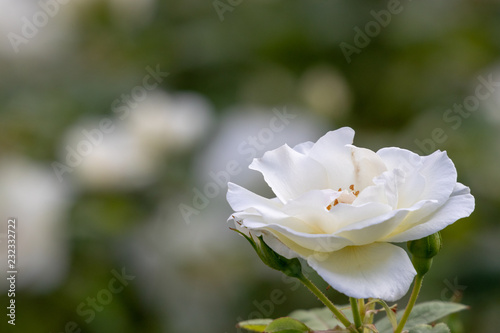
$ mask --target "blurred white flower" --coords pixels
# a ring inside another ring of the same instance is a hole
[[[70,173],[74,173],[78,180],[83,186],[96,189],[113,189],[124,190],[143,187],[155,180],[162,167],[165,157],[172,153],[186,150],[193,147],[206,133],[212,122],[212,111],[209,102],[200,95],[193,93],[180,93],[171,95],[156,92],[148,94],[146,98],[129,109],[129,113],[122,115],[123,119],[116,117],[82,122],[74,126],[69,130],[60,155],[62,163],[71,169]],[[64,173],[62,166],[61,177],[68,177]]]
[[[320,137],[327,129],[324,120],[296,109],[285,107],[270,108],[247,106],[235,106],[227,111],[218,128],[217,133],[205,150],[198,155],[198,159],[194,166],[199,182],[203,184],[209,181],[214,181],[213,175],[225,171],[230,161],[235,161],[241,172],[232,176],[230,181],[236,181],[241,184],[253,184],[260,179],[257,173],[250,175],[246,172],[242,172],[252,159],[271,149],[277,148],[287,142],[293,144],[308,140],[314,140]]]
[[[30,56],[52,58],[55,53],[59,53],[72,43],[68,42],[73,32],[74,11],[70,10],[71,4],[61,4],[57,1],[30,1],[8,0],[0,0],[0,33],[3,37],[0,40],[0,55],[17,60],[21,57]]]
[[[185,92],[181,93],[169,94],[162,92],[154,92],[149,94],[145,100],[138,103],[137,107],[131,110],[130,115],[126,120],[127,125],[132,134],[137,137],[144,148],[171,151],[180,151],[191,148],[195,143],[205,135],[212,123],[212,108],[209,102],[202,96],[198,94]]]
[[[202,223],[186,225],[177,211],[176,202],[179,198],[169,198],[159,204],[159,209],[149,221],[145,221],[130,233],[130,238],[126,242],[126,252],[124,256],[128,261],[127,266],[134,272],[139,272],[134,282],[139,290],[140,299],[146,308],[159,313],[165,326],[163,330],[167,332],[177,332],[186,331],[188,326],[193,333],[210,326],[210,331],[224,332],[228,322],[234,322],[233,307],[242,291],[242,281],[247,280],[249,286],[252,273],[261,269],[261,265],[248,265],[255,257],[248,250],[235,245],[240,241],[238,237],[228,238],[229,229],[219,222],[226,217],[229,212],[227,205],[214,205],[206,212]],[[227,247],[234,243],[233,252],[228,256]],[[220,290],[225,290],[225,297],[218,297]],[[241,259],[250,256],[243,266]],[[229,266],[233,274],[226,274]]]
[[[0,224],[1,246],[6,249],[7,218],[17,218],[15,233],[16,237],[16,267],[18,271],[16,284],[16,288],[42,291],[48,290],[57,286],[65,276],[68,264],[68,253],[66,228],[63,222],[70,199],[68,195],[68,189],[60,183],[49,168],[19,158],[9,157],[0,161],[0,214],[4,220]],[[3,273],[7,271],[7,251],[2,249],[0,253],[0,268]],[[7,285],[7,280],[1,279],[0,286],[3,290]]]
[[[161,209],[152,220],[147,221],[131,233],[131,239],[126,242],[131,254],[125,255],[130,261],[131,269],[138,272],[137,282],[142,301],[153,310],[160,311],[165,322],[165,331],[181,331],[189,326],[196,331],[210,326],[213,330],[224,331],[225,323],[234,320],[233,304],[239,301],[242,279],[250,279],[251,274],[258,274],[262,270],[264,279],[274,279],[276,275],[265,275],[270,272],[257,263],[257,259],[246,249],[233,246],[234,250],[228,257],[227,248],[239,241],[238,237],[227,239],[228,231],[227,226],[221,223],[231,212],[225,200],[225,183],[220,188],[220,197],[211,198],[210,203],[199,216],[199,220],[193,219],[192,223],[187,224],[178,208],[179,201],[191,206],[193,192],[169,198],[161,204]],[[253,155],[261,155],[265,150],[275,148],[286,142],[297,142],[316,139],[325,132],[324,122],[317,118],[296,110],[280,107],[276,109],[239,106],[226,111],[226,115],[219,124],[215,137],[208,144],[208,148],[199,154],[193,164],[198,177],[197,181],[199,189],[203,191],[205,183],[214,181],[210,174],[225,170],[227,162],[234,160],[241,165],[241,171],[248,164]],[[233,178],[246,184],[249,180],[243,172]],[[227,289],[226,297],[221,298],[216,295],[223,288]],[[235,274],[226,274],[228,266]],[[204,117],[196,116],[191,121],[199,120]],[[143,126],[143,130],[135,132],[146,132],[147,126]],[[241,258],[245,258],[245,265],[241,265]],[[180,297],[184,299],[182,304],[177,301]],[[196,322],[192,322],[189,318],[197,318]],[[216,317],[213,309],[217,309]]]
[[[70,130],[65,143],[65,150],[61,154],[62,159],[68,166],[71,162],[68,153],[71,149],[75,153],[74,163],[71,167],[79,183],[85,187],[96,189],[128,189],[140,187],[151,182],[156,171],[157,158],[149,153],[131,133],[123,128],[122,124],[116,124],[112,132],[108,133],[101,132],[102,138],[92,143],[83,133],[83,128],[95,130],[99,128],[97,121],[93,124],[87,122],[85,126],[76,126]],[[86,150],[77,148],[85,146],[81,143],[86,143],[86,148],[90,151],[87,155]]]
[[[488,121],[500,124],[500,90],[496,84],[500,79],[500,63],[497,62],[488,68],[485,69],[481,75],[484,77],[492,76],[494,84],[490,89],[494,88],[495,89],[487,99],[480,102],[484,104],[484,108],[486,111],[485,115]],[[477,84],[477,80],[473,83]]]

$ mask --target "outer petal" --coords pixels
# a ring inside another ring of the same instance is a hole
[[[328,178],[325,170],[322,165],[307,156],[294,150],[287,145],[285,145],[271,151],[266,152],[263,157],[254,159],[248,168],[259,171],[263,174],[264,178],[279,199],[284,203],[310,190],[324,189],[328,188]]]
[[[412,173],[418,171],[422,166],[422,157],[408,150],[395,147],[386,147],[388,148],[383,148],[377,151],[377,155],[381,157],[389,170],[398,168],[402,170],[406,173]]]
[[[286,245],[277,238],[272,234],[266,231],[262,231],[251,229],[249,229],[238,223],[235,224],[236,229],[248,236],[252,235],[256,237],[263,236],[265,242],[269,246],[276,252],[281,255],[289,259],[293,258],[302,257],[306,257],[314,252],[305,249],[295,244],[289,245],[291,244]],[[291,250],[293,246],[296,250]]]
[[[269,233],[273,235],[286,245],[295,250],[298,247],[305,249],[302,251],[297,250],[297,252],[305,256],[309,253],[316,252],[328,252],[337,251],[347,246],[354,245],[352,241],[340,236],[323,234],[310,234],[297,231],[281,224],[271,224],[264,222],[260,216],[248,216],[243,222],[243,226],[254,231]],[[306,253],[305,251],[310,251]]]
[[[316,227],[308,223],[287,214],[283,210],[283,205],[275,200],[265,198],[254,193],[240,186],[233,183],[228,183],[228,188],[227,199],[232,208],[236,211],[232,216],[239,221],[247,218],[256,219],[256,218],[263,223],[275,223],[283,225],[294,230],[306,233],[317,233]]]
[[[294,150],[302,154],[303,154],[307,155],[310,150],[314,145],[314,143],[310,141],[305,141],[307,142],[300,143],[293,147],[293,151]]]
[[[422,194],[422,199],[431,199],[436,200],[440,203],[444,203],[451,195],[457,182],[457,172],[455,166],[451,160],[447,155],[446,152],[437,151],[430,155],[423,157],[423,164],[420,172],[425,178],[426,182],[426,186]]]
[[[228,184],[227,201],[235,212],[249,210],[256,211],[262,215],[268,215],[275,216],[276,219],[288,217],[282,211],[283,204],[279,203],[279,204],[270,199],[265,198],[250,191],[236,184],[229,182]]]
[[[388,301],[396,301],[406,294],[416,273],[408,256],[404,250],[394,245],[383,243],[374,243],[366,246],[350,246],[336,252],[311,256],[307,258],[308,264],[328,283],[337,290],[348,296],[358,298],[378,298]]]
[[[425,237],[441,230],[459,219],[469,216],[474,209],[475,203],[474,197],[470,193],[470,189],[460,183],[457,183],[448,201],[437,210],[427,215],[422,216],[422,212],[417,210],[413,216],[409,215],[407,220],[402,224],[390,235],[383,240],[390,242],[401,242],[418,239]]]
[[[282,241],[275,237],[272,233],[266,232],[259,233],[263,236],[265,242],[269,246],[276,252],[281,255],[289,259],[294,258],[305,258],[313,253],[313,251],[304,248],[292,242],[288,241],[286,245]]]

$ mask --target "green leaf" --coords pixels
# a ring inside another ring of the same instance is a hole
[[[264,332],[265,328],[274,320],[270,319],[253,319],[251,320],[243,321],[238,323],[237,326],[251,332]]]
[[[311,330],[305,324],[295,319],[288,317],[282,317],[284,318],[279,318],[270,323],[265,329],[265,333],[307,333]]]
[[[450,333],[450,331],[448,327],[444,323],[440,323],[433,327],[428,325],[418,325],[411,329],[410,329],[409,333]]]
[[[302,322],[306,325],[313,330],[326,330],[335,328],[338,326],[343,327],[340,321],[335,318],[333,314],[328,308],[324,307],[325,308],[317,308],[309,310],[296,310],[289,314],[289,317],[296,319]],[[352,313],[349,311],[343,311],[348,319],[352,322]]]
[[[414,307],[405,326],[405,330],[410,330],[419,325],[432,323],[433,322],[448,315],[469,308],[466,306],[461,304],[449,302],[432,301],[419,304]],[[392,333],[392,328],[391,324],[387,318],[384,318],[375,323],[375,325],[380,333]],[[404,310],[399,310],[397,316],[398,323],[401,318]]]

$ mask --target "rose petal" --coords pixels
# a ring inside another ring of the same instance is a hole
[[[373,218],[379,221],[381,216],[391,211],[391,207],[385,204],[375,202],[372,202],[357,206],[340,203],[332,207],[330,211],[332,218],[332,223],[326,231],[328,233],[335,233],[347,227],[352,226],[361,221],[371,221]]]
[[[352,241],[356,245],[363,245],[375,242],[385,238],[388,235],[393,234],[409,214],[415,211],[418,211],[429,202],[422,201],[410,208],[391,210],[384,214],[384,213],[369,219],[361,220],[360,221],[347,226],[339,230],[334,234],[336,235],[344,237]]]
[[[391,233],[401,222],[408,213],[407,211],[400,210],[398,211],[391,211],[371,219],[361,221],[340,230],[336,234],[337,236],[341,236],[350,240],[356,245],[364,245],[372,243]]]
[[[247,218],[255,218],[256,216],[260,216],[259,222],[267,223],[279,223],[292,229],[306,233],[317,233],[318,231],[315,226],[287,214],[283,210],[283,205],[279,202],[260,196],[240,186],[233,183],[228,183],[228,187],[227,200],[232,208],[237,211],[231,215],[238,220],[243,220]]]
[[[383,148],[377,151],[377,155],[381,157],[385,164],[388,170],[396,169],[400,169],[408,174],[413,173],[419,170],[423,166],[422,157],[408,150],[395,147],[386,147],[388,148]]]
[[[235,223],[235,228],[239,231],[248,236],[255,238],[262,236],[266,244],[271,247],[274,251],[283,256],[289,259],[294,258],[301,257],[305,254],[312,254],[312,251],[306,250],[299,247],[295,244],[289,244],[296,248],[302,255],[290,248],[292,247],[286,245],[278,239],[271,233],[264,230],[252,230],[238,223]],[[255,224],[259,222],[254,221]]]
[[[311,148],[313,147],[314,143],[309,141],[302,143],[300,143],[293,147],[293,151],[294,150],[302,154],[303,154],[307,155]]]
[[[288,201],[283,207],[283,211],[288,215],[293,216],[303,221],[303,223],[310,225],[317,231],[313,233],[320,234],[331,233],[331,227],[336,224],[327,208],[340,194],[338,191],[330,190],[315,190],[307,192],[296,199]]]
[[[349,240],[340,236],[324,234],[309,234],[294,230],[281,224],[269,224],[263,221],[258,217],[248,217],[243,222],[244,226],[255,231],[266,232],[271,233],[281,241],[288,246],[289,244],[292,248],[296,245],[305,249],[305,250],[317,252],[327,252],[336,251],[346,246],[353,245],[353,243]]]
[[[403,171],[399,169],[392,169],[394,170],[386,171],[372,180],[375,185],[369,186],[359,193],[358,197],[353,203],[353,205],[360,205],[372,202],[377,202],[386,204],[390,206],[394,209],[396,209],[398,205],[400,188],[404,186],[405,180]]]
[[[474,198],[470,193],[470,189],[460,183],[457,183],[448,201],[442,206],[435,210],[437,204],[433,205],[431,209],[424,209],[418,210],[408,216],[408,218],[402,223],[387,237],[382,241],[393,242],[401,242],[418,239],[425,237],[441,230],[460,219],[469,216],[474,209],[475,203]],[[425,212],[431,212],[426,215]]]
[[[293,242],[285,238],[281,240],[277,238],[271,233],[266,231],[259,232],[263,237],[267,245],[271,247],[274,251],[283,256],[289,259],[294,258],[306,258],[314,253],[314,251],[304,248]]]
[[[422,158],[423,164],[420,172],[426,181],[426,187],[422,194],[422,198],[429,200],[430,199],[436,200],[440,203],[444,203],[450,196],[457,182],[457,172],[455,166],[451,160],[447,155],[446,152],[437,151],[430,155]]]
[[[410,207],[422,199],[422,194],[426,186],[426,180],[420,173],[423,163],[422,157],[410,151],[403,149],[393,147],[380,149],[377,153],[383,160],[389,170],[400,170],[402,179],[398,184],[397,193],[398,191],[398,200],[396,208],[403,208]]]
[[[282,212],[283,205],[275,202],[270,199],[265,198],[250,191],[236,184],[229,182],[228,184],[227,201],[234,211],[243,211],[249,209],[253,209],[257,211],[262,215],[268,215],[266,214],[276,215],[283,218],[288,216]]]
[[[329,132],[319,139],[309,151],[308,156],[309,156],[323,165],[328,175],[329,183],[329,188],[336,189],[340,187],[344,189],[348,188],[352,184],[354,184],[354,168],[351,157],[351,149],[348,145],[352,144],[354,136],[354,132],[351,128],[345,127],[337,130]]]
[[[266,152],[263,157],[254,159],[248,168],[261,172],[265,180],[279,199],[284,203],[299,196],[308,191],[328,188],[328,177],[324,168],[319,163],[305,155],[294,150],[287,145],[284,145],[272,151]]]
[[[374,185],[373,179],[381,174],[387,170],[385,164],[381,158],[374,152],[368,149],[351,146],[351,156],[352,162],[354,166],[354,187],[358,190],[362,190],[368,186]]]
[[[396,301],[406,294],[416,273],[406,252],[397,246],[385,243],[374,243],[369,245],[359,246],[350,246],[336,252],[313,255],[307,258],[308,263],[329,285],[348,296],[358,298],[378,298],[388,301]]]

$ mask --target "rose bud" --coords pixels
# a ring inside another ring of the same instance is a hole
[[[408,249],[412,255],[412,262],[414,267],[418,274],[422,275],[426,274],[429,270],[432,264],[433,257],[438,254],[442,246],[441,237],[440,233],[438,232],[423,238],[407,242]]]

